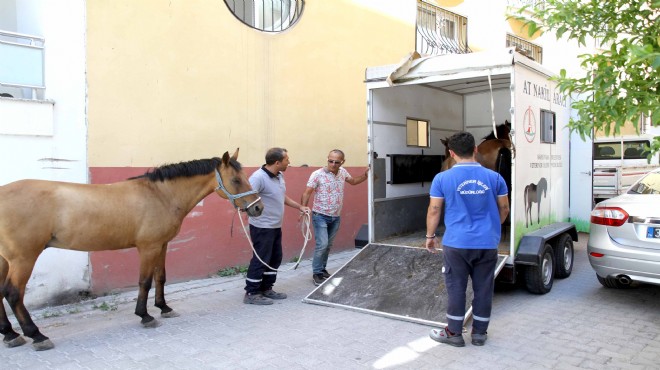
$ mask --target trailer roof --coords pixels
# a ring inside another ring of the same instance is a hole
[[[509,88],[511,83],[511,74],[515,64],[523,65],[547,76],[554,75],[539,64],[516,52],[510,48],[463,54],[455,54],[421,57],[412,53],[398,64],[366,68],[365,82],[381,82],[386,80],[390,86],[399,85],[421,84],[460,94],[467,94],[492,89]]]

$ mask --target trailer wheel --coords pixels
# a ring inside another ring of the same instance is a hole
[[[554,244],[556,267],[555,278],[566,278],[570,276],[572,272],[574,256],[574,251],[572,238],[566,233],[559,236]]]
[[[528,291],[535,294],[544,294],[550,291],[553,285],[554,271],[554,256],[552,247],[546,243],[543,249],[542,256],[539,266],[528,266],[525,270],[525,282]]]

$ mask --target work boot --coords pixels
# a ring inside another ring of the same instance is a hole
[[[483,334],[471,332],[471,341],[472,345],[479,346],[483,346],[485,343],[487,339],[487,333],[481,333]]]
[[[247,304],[262,305],[271,305],[273,304],[273,300],[269,298],[263,296],[262,294],[258,293],[246,293],[243,300],[243,303]]]
[[[457,347],[461,347],[465,346],[465,342],[463,338],[462,334],[457,334],[451,335],[446,328],[440,328],[438,329],[432,329],[429,334],[430,338],[438,342],[446,344]]]
[[[261,292],[262,296],[270,299],[274,300],[287,299],[287,294],[283,293],[276,292],[271,289],[264,291]]]

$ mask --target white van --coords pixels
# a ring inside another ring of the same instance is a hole
[[[631,185],[643,175],[660,165],[660,160],[657,152],[649,162],[647,149],[654,137],[646,135],[629,136],[598,138],[593,141],[593,197],[595,203],[624,193],[627,189]]]

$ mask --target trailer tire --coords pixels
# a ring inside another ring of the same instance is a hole
[[[557,238],[554,244],[555,259],[556,265],[555,277],[561,279],[569,277],[572,272],[574,257],[574,251],[572,237],[566,233],[563,233]]]
[[[555,261],[552,247],[546,243],[542,251],[540,264],[537,266],[527,266],[525,270],[525,282],[528,291],[534,294],[543,294],[547,293],[551,290],[553,283],[555,268]]]

